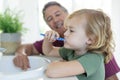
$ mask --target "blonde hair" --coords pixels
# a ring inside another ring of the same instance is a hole
[[[112,56],[112,55],[114,48],[114,43],[112,34],[111,25],[110,19],[106,14],[101,11],[90,9],[84,9],[76,11],[75,12],[68,16],[66,20],[65,19],[65,24],[68,19],[72,19],[74,17],[80,18],[81,14],[82,15],[86,18],[87,22],[86,27],[86,33],[88,37],[92,37],[93,41],[91,45],[89,45],[87,49],[89,49],[87,50],[92,52],[99,53],[103,53],[103,54],[105,57],[105,63],[108,63]]]

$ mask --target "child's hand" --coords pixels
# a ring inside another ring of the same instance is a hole
[[[52,42],[56,41],[57,38],[59,38],[59,34],[55,31],[51,30],[49,32],[48,30],[45,34],[45,38],[46,38],[50,41],[48,42]]]

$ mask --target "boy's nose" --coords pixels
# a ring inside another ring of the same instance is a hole
[[[64,36],[67,36],[68,31],[67,30],[64,32]]]

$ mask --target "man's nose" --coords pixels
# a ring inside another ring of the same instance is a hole
[[[54,17],[54,22],[58,22],[59,19],[56,17]]]

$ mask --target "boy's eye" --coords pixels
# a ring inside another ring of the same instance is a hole
[[[70,30],[70,32],[75,32],[72,30]]]

